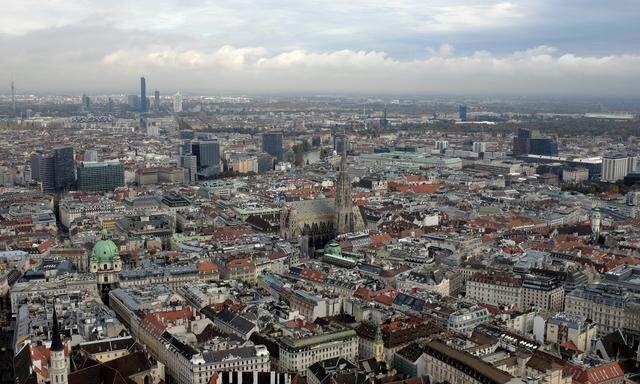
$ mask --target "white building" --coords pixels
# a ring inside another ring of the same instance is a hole
[[[501,274],[497,273],[493,274],[475,273],[466,283],[466,298],[474,300],[480,303],[496,306],[515,306],[519,308],[522,306],[522,280],[507,274]]]
[[[435,144],[435,149],[442,152],[448,148],[448,141],[442,140],[438,140]]]
[[[84,156],[83,154],[84,161],[91,162],[95,162],[99,161],[98,152],[95,150],[90,149],[84,151]]]
[[[629,159],[635,159],[626,156],[618,155],[612,155],[603,157],[601,176],[601,180],[607,182],[615,182],[623,179],[628,174],[630,170],[630,165],[634,162]]]
[[[342,303],[342,298],[338,297],[326,297],[315,295],[305,291],[299,290],[295,290],[290,298],[290,305],[291,309],[299,312],[307,321],[312,322],[321,317],[327,317],[336,316],[341,313]]]
[[[173,97],[173,111],[177,113],[182,112],[183,110],[183,103],[182,96],[180,92],[177,92]]]
[[[486,142],[473,142],[473,152],[478,153],[482,153],[486,152],[487,144]]]
[[[208,384],[214,373],[226,371],[245,372],[270,372],[270,356],[266,347],[262,345],[241,347],[231,349],[199,351],[190,346],[183,343],[166,331],[162,336],[161,341],[165,348],[162,352],[163,356],[159,360],[165,363],[169,374],[180,384]]]
[[[282,337],[279,342],[280,348],[279,364],[281,370],[286,371],[300,372],[304,371],[311,365],[316,362],[332,358],[341,357],[351,361],[355,361],[358,355],[358,338],[356,332],[352,329],[330,329],[319,335],[304,336],[300,337],[292,335]]]

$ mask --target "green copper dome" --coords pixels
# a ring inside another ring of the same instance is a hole
[[[340,245],[334,242],[327,244],[324,249],[324,253],[327,254],[333,255],[340,256],[342,255],[342,251]]]
[[[91,256],[93,260],[100,262],[110,261],[114,261],[119,260],[118,251],[116,246],[114,242],[107,239],[103,239],[96,242],[92,250],[92,254]]]

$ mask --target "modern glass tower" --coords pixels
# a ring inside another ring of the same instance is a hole
[[[146,80],[143,76],[140,79],[140,112],[144,112],[143,113],[148,111],[148,103],[146,95]]]
[[[278,160],[282,160],[283,150],[283,132],[265,132],[262,137],[262,151],[265,152],[274,157]]]

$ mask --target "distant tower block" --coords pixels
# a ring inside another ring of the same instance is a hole
[[[13,80],[11,83],[11,92],[12,110],[13,114],[15,115],[17,108],[16,110],[15,92],[15,88]]]
[[[144,113],[148,111],[148,103],[146,93],[146,80],[143,76],[140,79],[140,112]]]

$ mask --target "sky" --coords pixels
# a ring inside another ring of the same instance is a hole
[[[0,76],[8,86],[13,77],[18,93],[130,93],[137,90],[140,75],[146,77],[149,91],[219,94],[238,93],[468,94],[538,94],[640,96],[640,0],[538,0],[486,1],[464,0],[236,0],[230,1],[154,0],[3,0],[0,15]]]

